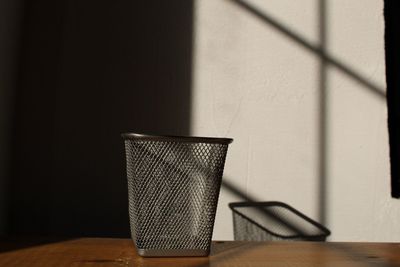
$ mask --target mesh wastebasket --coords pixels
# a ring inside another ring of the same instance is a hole
[[[234,236],[234,240],[261,241],[270,241],[274,240],[285,241],[325,241],[326,237],[330,235],[330,231],[325,227],[292,207],[284,203],[275,201],[267,202],[242,202],[230,203],[229,206],[232,211],[233,216]]]
[[[130,133],[121,134],[124,138],[126,155],[131,234],[139,255],[152,257],[167,256],[207,256],[209,253],[217,204],[228,145],[233,140],[226,138],[185,137],[145,135]]]

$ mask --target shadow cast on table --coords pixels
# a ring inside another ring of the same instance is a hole
[[[160,258],[144,258],[140,257],[135,259],[133,262],[129,262],[129,266],[142,267],[163,266],[186,267],[199,267],[218,266],[220,262],[225,266],[229,265],[230,266],[235,266],[235,258],[239,257],[242,255],[257,247],[259,243],[255,242],[250,243],[246,242],[234,242],[236,243],[229,242],[219,241],[213,243],[209,257],[200,257]]]
[[[0,253],[2,253],[19,250],[24,249],[51,244],[56,243],[67,241],[74,239],[75,238],[62,237],[64,238],[58,237],[35,237],[32,236],[28,237],[6,237],[0,238]]]
[[[352,261],[361,262],[365,265],[362,266],[379,267],[391,267],[398,266],[398,264],[392,264],[386,260],[388,258],[383,259],[380,255],[376,255],[376,253],[371,253],[370,251],[364,250],[359,247],[352,246],[351,244],[341,243],[337,243],[333,242],[326,245],[343,255],[347,258]],[[395,255],[399,252],[397,251],[392,255]]]
[[[213,243],[208,263],[204,263],[195,266],[197,267],[218,266],[219,262],[226,266],[229,264],[229,266],[241,266],[240,262],[235,263],[235,259],[240,258],[244,254],[249,252],[257,248],[262,243],[258,242],[233,242],[235,243],[221,241]]]

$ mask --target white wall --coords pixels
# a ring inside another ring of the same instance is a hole
[[[250,0],[246,1],[267,17],[265,22],[233,1],[225,0],[197,0],[195,7],[195,26],[193,88],[192,134],[197,135],[231,137],[235,139],[229,150],[225,171],[225,179],[240,188],[250,196],[262,200],[279,200],[289,204],[318,220],[325,220],[318,211],[321,204],[320,186],[321,174],[326,179],[326,194],[321,197],[326,200],[325,223],[332,231],[331,240],[400,241],[400,201],[390,198],[389,150],[386,118],[384,52],[383,1],[373,0],[326,0],[326,46],[329,64],[324,65],[327,75],[325,87],[321,85],[321,57],[311,51],[313,47],[318,47],[321,37],[319,0]],[[232,239],[232,216],[227,203],[241,200],[223,187],[220,198],[213,239]],[[321,146],[326,150],[326,160],[321,160]],[[293,40],[293,36],[300,37],[302,44]],[[326,163],[325,173],[321,168],[321,161]],[[321,106],[321,93],[325,91],[324,101]],[[281,29],[289,30],[291,37]],[[327,134],[320,133],[323,126]]]

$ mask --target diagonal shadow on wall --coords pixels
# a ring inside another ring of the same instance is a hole
[[[307,52],[312,54],[319,59],[319,73],[317,82],[319,90],[318,103],[319,101],[319,117],[317,122],[318,134],[318,185],[317,192],[319,204],[318,209],[318,219],[322,224],[326,224],[327,218],[327,196],[328,192],[327,187],[328,178],[327,174],[328,164],[328,150],[327,140],[329,132],[328,123],[328,111],[329,113],[327,88],[328,82],[327,68],[332,67],[339,71],[350,79],[358,83],[370,93],[374,95],[379,99],[385,101],[385,89],[375,83],[362,75],[358,71],[342,61],[329,54],[326,50],[328,41],[327,38],[327,17],[328,13],[326,0],[318,0],[318,10],[319,40],[319,45],[315,45],[311,43],[304,37],[286,27],[282,23],[272,16],[243,0],[228,0],[238,6],[279,33],[288,40],[302,48]],[[225,181],[221,184],[227,190],[243,199],[247,200],[251,199],[244,193],[240,189]]]

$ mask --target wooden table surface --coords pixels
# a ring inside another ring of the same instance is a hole
[[[67,266],[136,266],[140,267],[159,266],[194,266],[198,267],[239,266],[249,267],[258,266],[292,267],[297,266],[333,267],[338,266],[344,267],[351,266],[374,266],[378,267],[393,266],[400,266],[400,243],[339,243],[329,242],[325,243],[309,242],[238,242],[234,241],[218,242],[213,242],[211,254],[209,257],[166,258],[143,258],[137,255],[131,239],[89,238],[82,238],[60,241],[36,242],[8,241],[0,241],[0,266],[28,266],[32,267],[39,266],[43,267],[50,266],[62,267]]]

